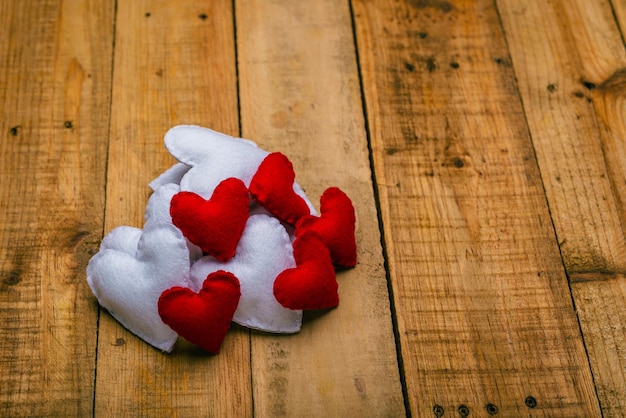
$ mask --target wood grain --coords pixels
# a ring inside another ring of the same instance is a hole
[[[112,99],[111,136],[108,169],[106,218],[105,231],[121,225],[142,226],[149,189],[147,183],[175,162],[163,147],[163,134],[175,124],[200,124],[234,135],[238,135],[237,93],[232,5],[230,1],[147,1],[118,2],[116,27],[115,64]],[[250,353],[248,332],[238,327],[227,334],[220,356],[211,356],[179,339],[173,354],[163,354],[131,334],[103,311],[100,318],[95,412],[96,416],[250,416],[252,412],[250,380]]]
[[[484,415],[495,408],[504,416],[600,416],[599,408],[546,201],[498,14],[492,2],[405,1],[355,1],[355,18],[375,171],[379,195],[411,412],[417,416],[476,413]]]
[[[595,271],[623,271],[626,246],[619,214],[607,170],[599,125],[592,100],[592,90],[616,70],[616,64],[623,60],[619,53],[624,50],[618,32],[609,30],[610,26],[600,25],[605,30],[597,32],[585,15],[595,14],[595,23],[611,17],[608,3],[602,9],[599,2],[579,4],[575,2],[560,3],[500,1],[499,8],[507,34],[527,118],[563,257],[568,273]]]
[[[626,135],[625,114],[626,52],[610,3],[601,1],[529,2],[499,1],[498,5],[508,38],[511,54],[551,211],[581,324],[594,376],[597,391],[604,416],[619,416],[623,413],[626,396],[626,368],[617,366],[623,363],[624,339],[611,330],[623,324],[622,301],[626,298],[624,277],[626,249],[623,227],[625,221],[626,173],[623,162],[626,155],[623,139]]]
[[[103,226],[107,136],[111,74],[113,1],[68,0],[64,2],[40,1],[35,8],[28,2],[0,1],[0,136],[0,171],[2,179],[0,190],[0,372],[0,416],[90,416],[92,411],[96,336],[97,306],[92,300],[83,273],[90,254],[97,250]]]
[[[329,0],[312,2],[244,0],[236,2],[242,130],[244,136],[256,140],[265,149],[282,151],[294,162],[297,179],[315,204],[326,187],[338,186],[353,199],[358,219],[357,239],[359,263],[356,268],[338,273],[340,307],[325,313],[306,316],[301,333],[282,337],[257,334],[252,335],[252,357],[255,416],[263,417],[290,416],[403,416],[404,411],[380,241],[371,178],[348,3]]]
[[[584,334],[587,349],[594,375],[594,379],[602,411],[604,417],[621,417],[626,409],[626,358],[623,353],[626,348],[626,314],[624,308],[626,304],[626,278],[623,274],[605,273],[586,273],[584,274],[574,274],[570,276],[578,314]]]

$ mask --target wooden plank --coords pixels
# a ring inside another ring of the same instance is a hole
[[[310,2],[243,0],[236,3],[242,130],[244,136],[258,141],[264,149],[282,151],[293,161],[299,182],[313,202],[317,202],[323,190],[330,186],[338,186],[353,199],[358,219],[357,238],[359,263],[356,268],[338,273],[340,304],[338,308],[323,314],[306,316],[301,333],[285,337],[257,334],[252,335],[252,356],[255,416],[312,416],[401,416],[405,414],[395,349],[388,295],[372,187],[350,16],[349,3],[330,0]]]
[[[626,409],[626,358],[623,353],[626,348],[626,314],[624,308],[626,304],[626,278],[623,274],[605,273],[572,274],[570,278],[580,321],[584,334],[587,349],[594,375],[594,379],[602,411],[604,417],[621,417]]]
[[[598,122],[589,91],[611,75],[619,62],[626,61],[618,31],[607,29],[605,18],[612,18],[608,4],[602,9],[599,2],[528,2],[500,1],[499,8],[508,35],[511,54],[539,163],[563,257],[568,273],[602,270],[614,271],[623,269],[626,244],[605,162]]]
[[[84,271],[91,252],[96,250],[102,233],[106,155],[110,95],[113,7],[113,1],[68,0],[64,2],[50,1],[26,2],[0,1],[0,136],[0,323],[0,416],[88,416],[92,415],[97,312],[84,278]]]
[[[530,129],[557,233],[584,335],[602,411],[605,416],[620,416],[626,405],[626,369],[621,367],[626,341],[612,330],[624,323],[621,302],[626,298],[624,277],[626,248],[623,227],[626,217],[626,149],[622,140],[626,136],[624,88],[625,82],[626,51],[609,2],[568,1],[547,3],[541,1],[529,2],[499,1],[499,8],[506,31]]]
[[[497,11],[492,2],[409,1],[401,3],[381,0],[355,3],[355,19],[376,178],[378,182],[382,215],[411,412],[417,416],[438,416],[499,413],[505,416],[600,416],[600,412],[544,194]]]
[[[231,1],[204,2],[198,0],[176,1],[146,1],[118,2],[112,106],[111,141],[109,156],[105,232],[119,225],[142,226],[149,190],[146,184],[174,162],[163,147],[163,135],[171,126],[182,123],[204,125],[234,135],[238,135],[237,94],[232,7]],[[100,321],[95,413],[100,416],[250,416],[252,412],[250,381],[249,332],[238,327],[230,331],[218,356],[211,356],[180,340],[172,354],[164,354],[132,335],[103,311]]]

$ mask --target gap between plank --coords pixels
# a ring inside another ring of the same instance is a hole
[[[118,0],[113,0],[113,7],[112,38],[111,63],[110,77],[109,100],[109,120],[106,138],[105,169],[105,177],[103,189],[104,198],[103,201],[103,211],[101,237],[104,237],[106,220],[107,194],[108,175],[110,138],[112,118],[113,94],[113,85],[115,66],[116,42],[117,21],[118,9]],[[92,417],[95,418],[96,412],[97,381],[98,367],[98,362],[100,321],[102,309],[98,302],[97,310],[95,350],[94,363],[93,392],[92,401]]]
[[[238,126],[238,135],[241,139],[242,135],[241,108],[240,88],[239,65],[239,59],[237,37],[236,10],[236,0],[231,0],[232,8],[233,38],[234,45],[235,67],[236,89],[237,104]]]
[[[624,33],[626,29],[626,27],[622,28],[620,24],[620,21],[617,15],[614,4],[613,4],[615,0],[609,0],[609,5],[611,9],[613,18],[619,31],[621,38],[622,42],[626,47],[626,39]]]
[[[238,125],[238,137],[241,138],[243,133],[242,128],[241,104],[240,87],[239,64],[238,42],[237,35],[236,3],[236,0],[232,0],[231,5],[232,22],[235,65],[236,94]],[[252,336],[251,330],[248,329],[249,358],[250,376],[250,387],[251,409],[251,417],[254,418],[255,416],[254,382],[253,363]]]
[[[376,176],[373,158],[373,153],[367,108],[359,53],[353,0],[348,0],[353,38],[353,45],[355,53],[356,65],[358,76],[362,108],[367,145],[371,178],[375,204],[383,258],[383,264],[385,272],[393,333],[395,341],[396,355],[398,366],[406,417],[411,418],[412,415],[410,407],[403,360],[401,346],[394,295],[389,271],[388,258],[385,236],[381,211],[380,198],[377,185]]]

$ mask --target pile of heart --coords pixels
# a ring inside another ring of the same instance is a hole
[[[203,127],[182,125],[170,129],[165,136],[165,147],[179,161],[149,184],[153,192],[147,204],[143,229],[126,226],[116,227],[104,237],[99,252],[92,257],[87,268],[87,281],[98,302],[127,329],[151,345],[165,352],[171,352],[179,336],[211,353],[218,353],[232,322],[257,330],[276,333],[296,333],[302,328],[302,311],[333,308],[340,304],[335,269],[356,266],[355,211],[349,197],[337,187],[327,188],[321,196],[319,214],[295,179],[294,167],[284,154],[264,151],[251,141],[232,137]]]

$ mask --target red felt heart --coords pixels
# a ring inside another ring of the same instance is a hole
[[[199,293],[183,287],[175,287],[165,290],[161,295],[158,301],[158,312],[163,322],[169,326],[181,336],[211,353],[218,354],[223,340],[230,326],[231,321],[237,308],[241,293],[238,279],[231,273],[220,270],[208,275]]]
[[[222,261],[226,261],[234,256],[236,248],[244,229],[249,213],[249,201],[248,190],[241,180],[234,178],[229,178],[224,180],[216,187],[209,201],[192,192],[180,192],[173,196],[170,205],[170,212],[173,224],[181,230],[184,236],[207,253]]]
[[[338,188],[330,187],[322,195],[320,201],[320,217],[309,215],[301,218],[296,227],[296,235],[311,231],[317,234],[330,251],[332,262],[337,265],[345,267],[352,267],[356,265],[357,257],[355,234],[355,224],[356,220],[354,208],[348,196]]]
[[[276,277],[273,288],[275,298],[281,305],[287,308],[297,310],[320,309],[335,307],[339,304],[338,286],[328,249],[320,240],[316,234],[306,233],[298,237],[293,244],[293,253],[297,267],[284,270]]]
[[[260,204],[277,218],[294,226],[301,217],[310,213],[309,208],[302,197],[296,194],[293,188],[295,176],[293,166],[286,156],[277,152],[268,155],[261,163],[251,181],[249,189],[251,194]]]

